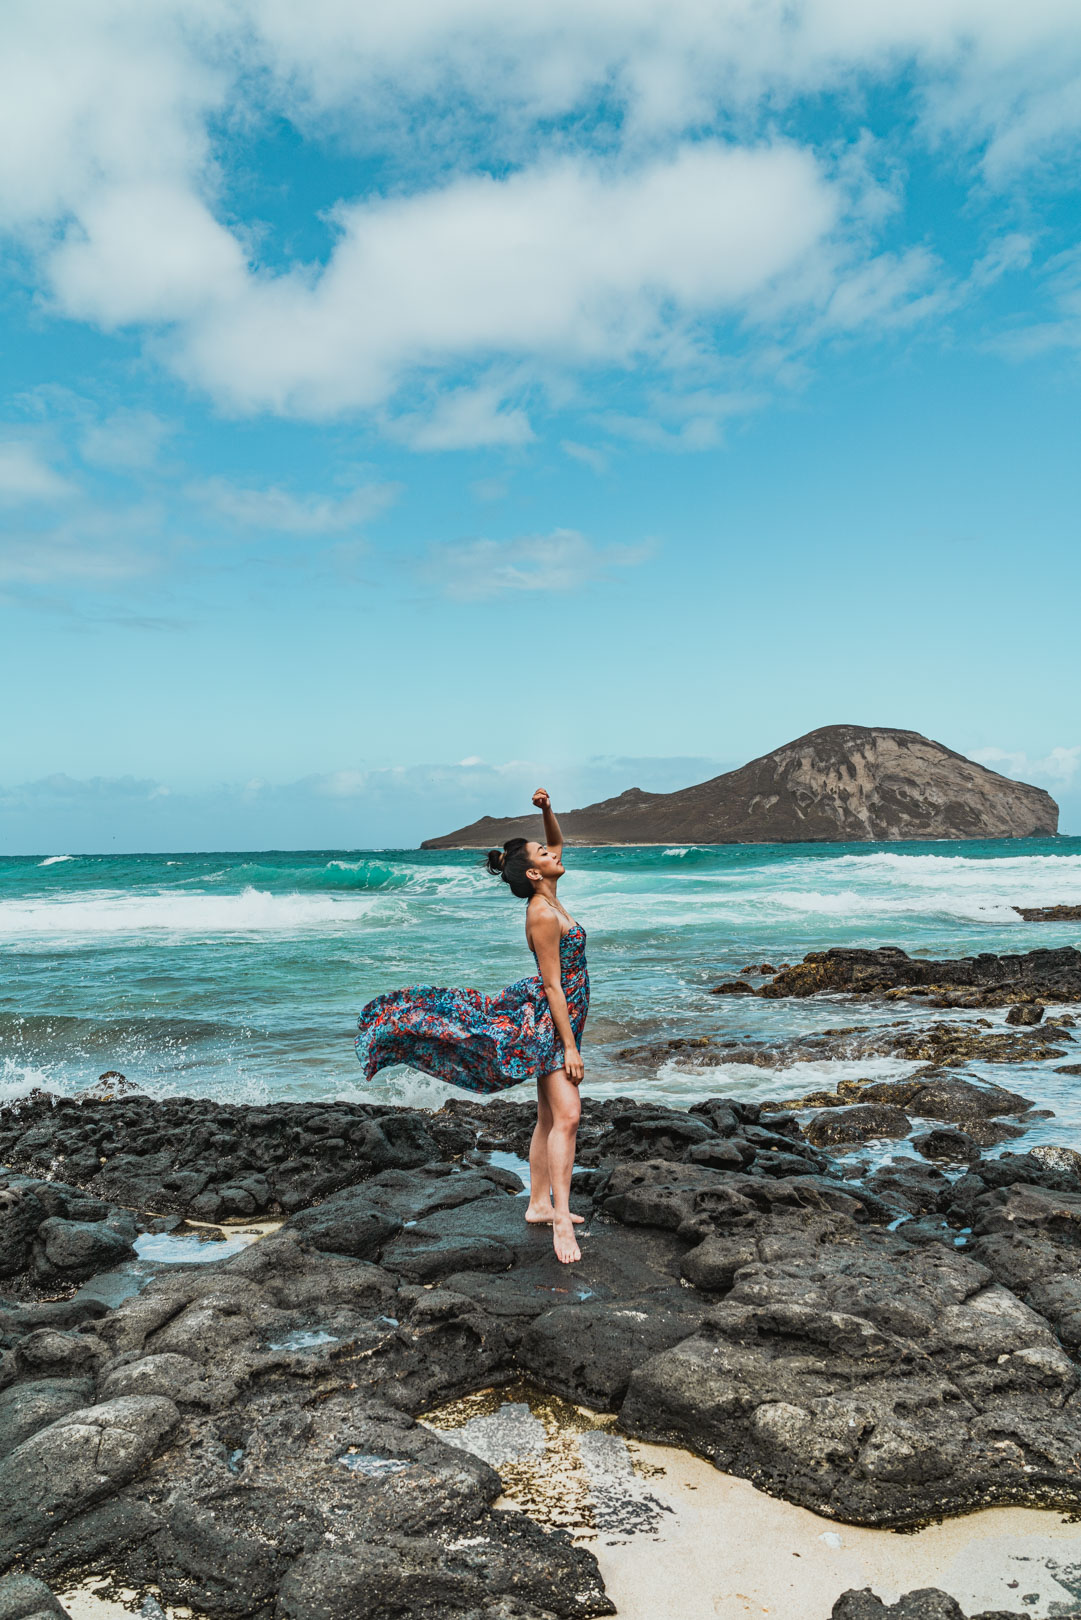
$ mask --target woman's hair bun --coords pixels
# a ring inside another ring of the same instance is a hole
[[[517,897],[528,900],[534,892],[533,883],[526,874],[530,868],[527,840],[521,836],[507,841],[502,849],[492,849],[486,855],[484,865],[489,873],[502,879]]]

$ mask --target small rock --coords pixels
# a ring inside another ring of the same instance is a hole
[[[0,1620],[57,1620],[68,1620],[68,1612],[61,1604],[54,1594],[42,1581],[25,1574],[10,1574],[0,1578]]]
[[[1067,1173],[1081,1179],[1081,1153],[1074,1149],[1056,1144],[1038,1144],[1028,1150],[1029,1156],[1041,1164]]]
[[[101,1271],[110,1269],[136,1256],[132,1243],[101,1220],[75,1221],[52,1217],[40,1224],[34,1244],[32,1268],[36,1280],[82,1281]]]
[[[41,1543],[61,1523],[138,1475],[179,1423],[179,1414],[173,1402],[161,1397],[128,1397],[73,1411],[25,1441],[0,1462],[0,1499],[7,1505],[0,1527],[0,1559],[7,1561]]]
[[[912,1147],[926,1159],[957,1163],[970,1162],[980,1157],[980,1150],[969,1134],[962,1130],[943,1127],[920,1134],[912,1139]]]
[[[1044,1008],[1037,1004],[1018,1004],[1010,1007],[1006,1015],[1005,1022],[1012,1025],[1027,1026],[1033,1026],[1039,1024],[1044,1016]]]
[[[82,1101],[104,1102],[126,1097],[144,1095],[142,1088],[118,1071],[110,1070],[100,1075],[97,1081],[77,1094],[77,1100]]]
[[[60,1377],[19,1382],[0,1393],[0,1456],[4,1456],[33,1434],[74,1410],[86,1405],[93,1395],[93,1383],[87,1378]]]
[[[806,1137],[817,1146],[870,1140],[876,1138],[898,1138],[907,1135],[911,1122],[903,1109],[883,1103],[860,1103],[847,1107],[823,1109],[810,1120],[804,1129]]]
[[[918,1589],[902,1595],[895,1605],[887,1605],[868,1588],[859,1590],[851,1589],[843,1593],[833,1606],[830,1620],[967,1620],[956,1599],[940,1589],[932,1588]],[[970,1620],[1030,1620],[1029,1614],[1003,1611],[984,1611],[972,1616]]]

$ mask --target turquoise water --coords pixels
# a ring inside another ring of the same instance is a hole
[[[480,869],[477,853],[408,850],[11,858],[0,860],[0,1095],[13,1096],[36,1084],[71,1093],[113,1067],[156,1094],[199,1094],[234,1100],[365,1097],[439,1105],[450,1089],[410,1071],[391,1071],[364,1089],[351,1047],[356,1010],[371,996],[400,984],[469,984],[492,991],[532,970],[523,937],[523,906]],[[617,1053],[642,1040],[709,1032],[771,1044],[804,1031],[929,1013],[824,1002],[721,1001],[707,989],[749,963],[796,960],[809,950],[836,944],[895,944],[917,954],[948,955],[1081,943],[1079,925],[1025,925],[1011,906],[1081,902],[1081,838],[1040,841],[889,845],[626,848],[571,851],[560,895],[588,929],[593,1001],[587,1033],[587,1092],[654,1096],[686,1105],[716,1091],[778,1094],[872,1068],[867,1061],[753,1068],[728,1064],[706,1072],[630,1065]],[[1044,1066],[1023,1077],[1015,1068],[994,1076],[1049,1103],[1074,1130],[1073,1087]],[[882,1072],[905,1072],[896,1060],[881,1059]]]

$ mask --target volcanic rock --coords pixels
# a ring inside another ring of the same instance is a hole
[[[8,1575],[0,1579],[0,1620],[68,1620],[67,1612],[52,1592],[40,1581],[27,1575]]]
[[[816,1114],[804,1130],[808,1139],[818,1146],[857,1142],[878,1138],[895,1138],[907,1135],[911,1123],[903,1109],[884,1102],[866,1102],[845,1107],[825,1109]]]
[[[968,1133],[958,1129],[944,1127],[922,1133],[912,1138],[912,1147],[925,1158],[956,1163],[977,1159],[981,1150]]]
[[[79,1282],[134,1257],[133,1241],[138,1227],[129,1211],[86,1197],[83,1190],[61,1182],[36,1180],[19,1174],[0,1174],[0,1278],[13,1278],[21,1273],[38,1288]]]
[[[525,1377],[570,1400],[614,1410],[621,1431],[687,1446],[777,1494],[844,1521],[900,1526],[1002,1502],[1080,1509],[1081,1393],[1071,1351],[1081,1344],[1081,1185],[1073,1159],[1049,1152],[975,1159],[958,1181],[907,1158],[860,1180],[802,1139],[798,1121],[731,1098],[711,1098],[687,1112],[622,1099],[586,1105],[582,1135],[595,1166],[574,1180],[583,1257],[573,1268],[555,1262],[548,1231],[526,1226],[518,1177],[485,1164],[482,1144],[524,1150],[534,1117],[528,1104],[460,1102],[437,1115],[302,1105],[250,1111],[193,1103],[189,1150],[174,1106],[141,1099],[5,1110],[0,1125],[27,1162],[49,1153],[49,1126],[64,1134],[67,1176],[80,1164],[97,1190],[103,1158],[137,1160],[139,1142],[168,1157],[192,1200],[262,1173],[270,1190],[277,1147],[317,1186],[353,1167],[353,1179],[294,1213],[278,1231],[222,1262],[166,1267],[113,1309],[83,1295],[34,1301],[32,1275],[40,1226],[117,1213],[76,1186],[12,1176],[9,1188],[34,1216],[15,1232],[20,1266],[4,1284],[23,1293],[0,1304],[0,1489],[18,1505],[4,1528],[6,1557],[49,1584],[98,1573],[221,1620],[276,1614],[283,1620],[484,1620],[611,1613],[592,1554],[519,1514],[493,1513],[499,1474],[415,1421],[438,1403]],[[876,1097],[857,1106],[915,1116],[920,1096],[980,1123],[1027,1105],[1015,1094],[934,1072],[902,1081],[907,1100]],[[429,1145],[420,1164],[380,1163]],[[354,1130],[365,1156],[342,1154]]]
[[[966,1620],[966,1616],[954,1598],[940,1589],[932,1588],[917,1589],[902,1595],[895,1604],[887,1605],[867,1588],[860,1590],[850,1589],[840,1596],[831,1610],[830,1620]],[[1021,1612],[996,1610],[984,1611],[967,1618],[967,1620],[1032,1620],[1027,1610]]]
[[[875,949],[840,947],[808,954],[803,961],[780,973],[753,993],[768,998],[842,992],[855,995],[928,994],[948,1005],[951,994],[969,992],[965,1005],[1011,1006],[1021,998],[1059,1002],[1081,1000],[1081,952],[1073,947],[1000,956],[989,953],[953,960],[916,960],[897,947],[886,946]]]
[[[623,1049],[616,1054],[622,1061],[652,1065],[673,1061],[678,1067],[713,1067],[724,1062],[767,1068],[783,1068],[799,1062],[884,1057],[898,1057],[942,1067],[959,1066],[973,1061],[993,1063],[1036,1062],[1065,1055],[1062,1043],[1073,1042],[1072,1033],[1057,1020],[1047,1020],[1038,1031],[991,1026],[989,1020],[980,1018],[963,1023],[942,1020],[918,1026],[909,1019],[871,1026],[850,1026],[808,1033],[780,1041],[766,1042],[738,1041],[723,1036],[656,1041]],[[760,1106],[764,1113],[786,1106],[767,1099]]]
[[[912,731],[836,724],[816,730],[736,770],[676,793],[656,794],[632,788],[617,797],[560,816],[567,843],[588,845],[670,843],[770,843],[1049,836],[1057,831],[1058,807],[1045,791],[1003,777]],[[422,848],[487,847],[517,836],[542,840],[543,829],[540,816],[503,819],[487,817],[449,834],[423,841]]]
[[[201,1099],[132,1099],[80,1103],[44,1094],[0,1107],[0,1159],[46,1176],[59,1167],[82,1188],[9,1174],[7,1189],[0,1185],[0,1276],[23,1271],[44,1219],[104,1218],[110,1227],[133,1239],[135,1226],[105,1198],[205,1221],[241,1216],[300,1213],[317,1247],[355,1254],[386,1234],[385,1223],[404,1224],[521,1182],[484,1162],[479,1147],[502,1147],[525,1156],[535,1119],[521,1103],[453,1101],[437,1114],[362,1104],[285,1104],[250,1109]],[[621,1099],[603,1103],[584,1098],[577,1159],[584,1168],[609,1157],[700,1158],[721,1168],[764,1166],[763,1174],[821,1167],[796,1125],[771,1118],[770,1129],[755,1135],[762,1109],[751,1103],[726,1103],[715,1121],[700,1114]],[[454,1162],[476,1158],[468,1176],[450,1175]],[[359,1206],[368,1201],[372,1209],[362,1222]],[[464,1257],[453,1269],[468,1269]]]
[[[1081,905],[1058,904],[1049,907],[1033,908],[1013,907],[1024,920],[1032,922],[1045,921],[1055,922],[1064,921],[1081,921]]]
[[[179,1422],[179,1414],[173,1403],[161,1397],[128,1397],[72,1411],[23,1442],[0,1462],[0,1498],[5,1504],[5,1514],[0,1526],[0,1565],[6,1565],[16,1553],[28,1550],[47,1538],[55,1526],[135,1477],[160,1448]]]

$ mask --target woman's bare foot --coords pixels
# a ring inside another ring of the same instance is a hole
[[[573,1263],[581,1260],[581,1252],[574,1235],[573,1218],[568,1215],[556,1215],[553,1220],[553,1241],[556,1258],[562,1263]]]
[[[536,1206],[530,1204],[525,1213],[525,1221],[530,1224],[551,1224],[554,1218],[554,1208],[550,1202],[547,1206],[543,1205]],[[585,1217],[575,1214],[571,1214],[570,1219],[573,1224],[581,1224],[585,1221]]]

